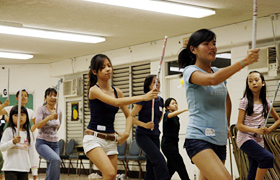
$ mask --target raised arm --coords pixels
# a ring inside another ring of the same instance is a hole
[[[0,115],[6,115],[7,113],[7,112],[4,108],[4,107],[9,106],[10,102],[10,101],[8,98],[4,103],[0,105]]]
[[[179,110],[172,112],[168,113],[168,118],[171,118],[179,115],[184,112],[188,111],[188,108],[180,110]]]
[[[223,68],[216,72],[211,74],[200,72],[202,71],[194,71],[190,78],[190,82],[199,85],[216,85],[221,83],[230,77],[237,72],[242,68],[242,64],[244,65],[244,67],[258,61],[259,54],[258,53],[260,49],[254,49],[256,50],[251,50],[245,59],[241,60],[242,63],[238,62],[227,67]]]
[[[101,89],[95,86],[94,86],[90,88],[89,98],[92,99],[98,99],[103,102],[109,104],[113,106],[119,107],[131,104],[142,101],[147,101],[156,98],[158,93],[157,89],[154,89],[143,95],[130,97],[116,98],[113,97],[104,93]]]

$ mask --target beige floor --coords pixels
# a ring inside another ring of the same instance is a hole
[[[67,174],[61,174],[61,178],[59,179],[64,180],[89,180],[87,175],[83,175],[77,176],[79,175],[73,175],[73,174],[68,176]],[[38,179],[39,180],[45,180],[46,175],[44,174],[39,174]],[[31,178],[31,175],[29,179],[29,180],[33,180],[33,178]],[[135,179],[128,179],[131,180],[137,180]],[[96,180],[98,180],[97,178]]]

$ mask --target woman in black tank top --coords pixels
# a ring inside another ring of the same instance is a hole
[[[91,115],[91,119],[87,130],[86,131],[83,142],[83,146],[86,154],[89,158],[102,173],[103,179],[115,180],[117,172],[117,143],[123,144],[129,136],[132,124],[132,119],[127,105],[141,101],[156,98],[158,93],[156,89],[151,90],[150,92],[144,95],[131,97],[125,97],[120,89],[112,87],[110,83],[113,71],[112,65],[110,59],[106,55],[98,54],[93,57],[90,64],[88,90],[89,103]],[[116,139],[115,133],[113,125],[115,113],[116,113],[119,106],[121,108],[126,118],[126,125],[125,132],[118,135]],[[105,141],[111,146],[109,147],[101,143]],[[105,111],[111,108],[113,112]]]

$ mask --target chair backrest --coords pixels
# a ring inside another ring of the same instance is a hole
[[[58,142],[59,151],[59,155],[62,155],[64,150],[64,140],[62,139],[61,138]]]
[[[118,152],[119,154],[117,155],[122,155],[120,156],[126,155],[127,142],[124,142],[120,147],[119,143],[117,146]]]
[[[65,154],[68,155],[72,154],[73,151],[75,146],[75,142],[74,139],[71,139],[66,146]]]
[[[135,138],[134,140],[133,138],[133,140],[131,144],[130,150],[129,151],[129,155],[132,156],[138,156],[140,153],[140,148],[137,143]]]

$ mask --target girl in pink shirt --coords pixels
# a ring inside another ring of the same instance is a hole
[[[273,161],[274,159],[272,153],[264,148],[264,139],[259,135],[267,134],[277,128],[280,124],[280,120],[278,115],[272,106],[271,114],[275,121],[273,125],[268,128],[264,126],[265,120],[268,115],[269,108],[272,105],[266,97],[266,86],[265,81],[263,76],[260,72],[256,71],[249,72],[246,82],[246,87],[243,98],[240,103],[239,108],[239,113],[237,125],[238,132],[237,135],[237,144],[240,148],[240,149],[246,153],[249,161],[249,170],[247,180],[262,180],[269,168],[273,168]]]

